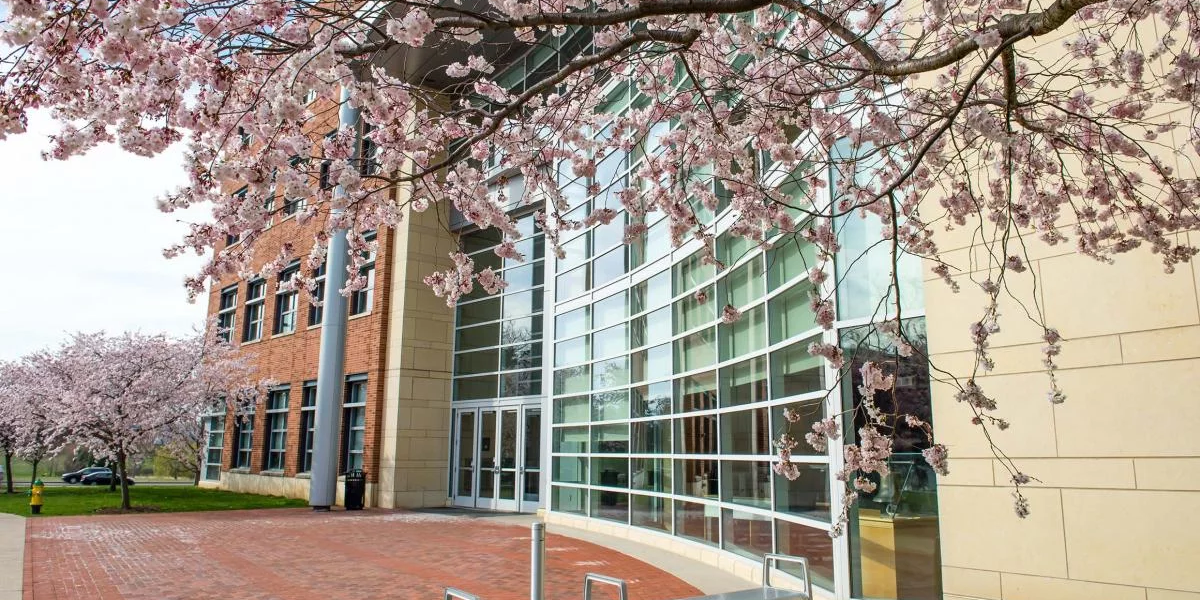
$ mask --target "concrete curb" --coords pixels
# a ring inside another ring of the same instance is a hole
[[[26,537],[26,519],[17,515],[0,514],[0,600],[22,600],[24,564],[24,556]]]

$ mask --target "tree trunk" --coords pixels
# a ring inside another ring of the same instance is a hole
[[[121,490],[121,509],[126,511],[131,509],[129,493],[129,488],[127,480],[126,456],[124,452],[118,452],[117,459],[119,471]]]
[[[34,458],[32,461],[32,470],[30,482],[30,488],[32,489],[34,483],[37,479],[37,471],[40,460],[39,458]]]
[[[12,472],[12,460],[13,453],[6,449],[4,454],[6,485],[6,492],[10,494],[14,493],[13,477]]]
[[[110,493],[116,491],[117,482],[115,477],[110,477],[109,489]],[[111,473],[116,474],[118,470],[118,464],[109,459],[108,464]]]

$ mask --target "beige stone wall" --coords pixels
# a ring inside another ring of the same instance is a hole
[[[221,483],[209,482],[207,486],[202,482],[201,487],[226,490],[233,492],[277,496],[305,500],[309,500],[310,480],[306,477],[287,477],[234,472],[223,472]],[[374,501],[377,485],[367,482],[363,504],[369,508],[379,505]],[[344,506],[344,495],[343,478],[339,477],[336,492],[335,505]]]
[[[1011,429],[994,434],[996,443],[1022,471],[1042,481],[1026,489],[1033,513],[1023,520],[1013,514],[1009,474],[994,457],[965,405],[956,403],[951,386],[934,384],[934,421],[939,439],[952,453],[951,474],[941,479],[939,493],[945,599],[1059,600],[1200,600],[1200,408],[1200,339],[1199,270],[1187,264],[1171,275],[1163,274],[1160,260],[1146,251],[1119,256],[1115,265],[1103,265],[1063,248],[1030,245],[1030,271],[1008,276],[1013,293],[1030,309],[1035,300],[1044,308],[1047,324],[1057,328],[1065,338],[1058,379],[1068,401],[1055,407],[1047,401],[1048,380],[1041,368],[1041,329],[1024,317],[1025,309],[1014,299],[1001,298],[1001,330],[991,342],[996,371],[978,382],[1000,404],[996,415],[1011,421]],[[930,348],[934,364],[957,375],[969,374],[973,363],[967,326],[981,316],[985,297],[961,275],[962,293],[955,294],[933,277],[925,284]],[[964,232],[943,235],[944,258],[965,272],[986,261]]]
[[[445,505],[448,499],[448,469],[454,312],[423,283],[423,277],[451,265],[448,254],[458,247],[447,229],[447,206],[437,206],[423,213],[413,212],[406,206],[402,223],[395,229],[394,258],[394,276],[391,282],[392,303],[390,308],[385,373],[384,413],[381,431],[380,475],[377,502],[382,507],[424,507]],[[400,202],[407,201],[407,193],[400,192]]]

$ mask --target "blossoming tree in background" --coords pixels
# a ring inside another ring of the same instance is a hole
[[[202,336],[183,339],[134,333],[111,336],[95,333],[75,335],[58,350],[38,353],[21,361],[39,376],[18,387],[20,393],[34,395],[44,401],[44,410],[63,440],[87,448],[96,458],[114,461],[121,488],[121,509],[131,508],[127,480],[127,459],[156,444],[170,443],[182,428],[197,427],[202,415],[221,402],[247,402],[259,397],[246,356],[235,355],[227,345]]]
[[[892,389],[901,356],[922,350],[904,335],[898,263],[914,256],[955,289],[970,281],[984,308],[970,331],[976,366],[952,379],[983,435],[1008,424],[990,414],[996,405],[975,379],[993,366],[988,339],[999,330],[998,298],[1007,294],[1006,275],[1026,270],[1026,239],[1039,239],[1105,262],[1140,246],[1158,254],[1168,272],[1197,252],[1174,234],[1196,227],[1199,181],[1169,165],[1190,163],[1197,155],[1197,5],[1185,0],[985,0],[969,3],[856,0],[675,0],[407,2],[134,0],[124,2],[1,0],[5,9],[0,60],[0,137],[23,130],[29,111],[48,108],[64,124],[46,154],[63,159],[112,140],[134,154],[152,155],[183,139],[190,146],[190,184],[163,198],[165,211],[211,202],[213,220],[195,224],[185,242],[167,253],[212,252],[212,260],[187,284],[194,295],[220,275],[246,272],[268,221],[268,197],[311,198],[300,217],[324,222],[310,261],[318,265],[332,231],[351,229],[350,291],[365,284],[357,275],[367,242],[360,233],[399,222],[403,214],[451,205],[475,225],[500,229],[509,239],[495,253],[520,260],[504,195],[488,191],[485,163],[497,163],[524,175],[524,201],[548,200],[538,219],[555,254],[561,233],[614,219],[612,207],[572,216],[558,174],[586,179],[593,194],[610,182],[595,180],[606,155],[651,149],[629,185],[614,192],[629,215],[627,242],[646,236],[646,213],[666,213],[673,245],[700,239],[712,263],[715,232],[697,213],[727,201],[736,219],[729,231],[763,245],[780,233],[814,243],[812,312],[823,327],[832,328],[837,280],[830,263],[840,250],[833,220],[866,218],[878,223],[893,265],[891,286],[874,319],[894,349],[892,364],[884,357],[856,367],[863,419],[856,444],[846,444],[846,470],[840,475],[852,489],[871,485],[866,475],[883,471],[899,428],[933,438],[926,418],[879,409],[876,398]],[[506,282],[456,252],[453,269],[427,274],[426,282],[450,304],[479,285],[494,293]],[[352,162],[356,133],[347,127],[314,145],[313,126],[337,109],[343,87],[369,127],[372,168]],[[556,57],[521,89],[507,89],[498,80],[506,50],[537,43]],[[969,274],[958,279],[939,254],[937,232],[979,227],[981,250]],[[780,438],[780,473],[795,476],[788,457],[802,435],[819,448],[844,429],[836,416]],[[1027,309],[1044,333],[1049,402],[1066,400],[1053,375],[1061,338],[1035,304]],[[620,114],[603,107],[614,79],[646,98]],[[840,368],[849,360],[838,346],[814,344],[810,351]],[[924,456],[935,469],[946,472],[946,449],[933,443]],[[229,180],[247,183],[247,193],[229,197],[220,186]],[[403,207],[387,192],[399,184],[412,188]],[[278,270],[288,256],[267,257],[265,272]],[[1018,486],[1028,480],[998,451]],[[589,44],[566,43],[586,27]],[[735,322],[739,307],[727,306],[721,319]],[[780,191],[780,173],[800,192]],[[826,173],[836,173],[833,195],[825,186]],[[345,189],[337,200],[322,179]],[[107,345],[83,336],[76,346]],[[231,234],[243,242],[226,249]]]
[[[16,457],[31,463],[30,486],[38,477],[38,467],[42,460],[54,456],[63,448],[65,440],[64,432],[59,426],[50,410],[55,400],[53,387],[44,385],[38,369],[48,357],[43,353],[37,353],[13,362],[0,364],[0,411],[4,416],[0,418],[12,428],[11,446],[6,445]],[[6,471],[11,472],[11,463],[6,458]]]

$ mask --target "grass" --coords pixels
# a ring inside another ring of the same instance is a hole
[[[307,502],[303,500],[203,489],[187,486],[149,486],[137,485],[129,489],[134,512],[180,512],[297,507],[307,506]],[[44,503],[41,515],[50,516],[83,515],[117,512],[120,505],[120,490],[110,493],[106,487],[47,487],[44,497]],[[18,493],[7,494],[0,491],[0,512],[26,516],[30,516],[29,499],[25,489],[19,489]]]

